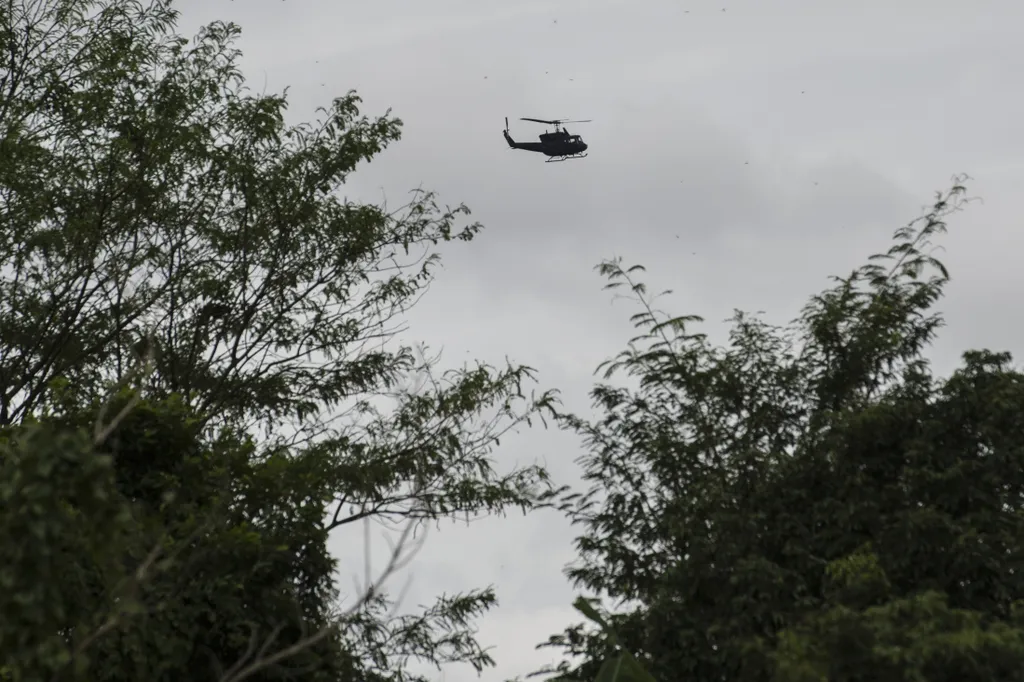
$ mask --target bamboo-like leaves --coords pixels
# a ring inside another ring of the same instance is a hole
[[[614,628],[607,623],[589,601],[581,597],[574,602],[574,607],[590,620],[598,625],[610,643],[619,649],[618,653],[608,658],[602,663],[597,676],[594,682],[656,682],[637,659],[627,650],[623,647]]]

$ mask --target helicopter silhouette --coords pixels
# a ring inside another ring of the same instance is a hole
[[[579,135],[572,135],[564,128],[563,123],[585,123],[591,120],[570,121],[566,119],[548,120],[529,118],[521,118],[520,120],[547,124],[555,127],[555,132],[545,132],[539,136],[539,142],[517,142],[512,139],[509,133],[508,118],[505,117],[506,126],[503,134],[510,148],[542,153],[549,157],[548,162],[564,161],[571,159],[585,158],[588,146]]]

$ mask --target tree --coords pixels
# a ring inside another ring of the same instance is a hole
[[[309,539],[310,553],[285,552],[270,586],[307,571],[311,577],[304,620],[335,619],[349,654],[383,679],[405,679],[404,660],[457,661],[480,667],[492,661],[473,639],[471,620],[496,602],[492,588],[444,599],[422,613],[391,617],[388,593],[378,590],[353,614],[323,614],[326,533],[364,519],[413,524],[542,507],[555,492],[544,469],[535,465],[497,474],[489,454],[502,435],[552,407],[553,394],[526,395],[531,368],[479,365],[438,375],[435,361],[398,342],[400,315],[425,293],[438,259],[436,244],[472,240],[480,225],[459,226],[466,207],[442,208],[432,193],[418,192],[398,211],[341,198],[347,175],[400,137],[399,119],[362,117],[355,93],[334,99],[314,124],[285,124],[286,95],[251,94],[238,68],[237,25],[211,23],[191,42],[173,32],[177,14],[166,0],[15,0],[0,7],[0,357],[0,425],[20,434],[6,462],[45,461],[55,452],[45,439],[74,434],[79,459],[89,457],[89,429],[114,386],[129,392],[118,399],[153,409],[152,424],[122,437],[124,453],[97,491],[115,484],[128,509],[121,569],[130,576],[146,543],[163,534],[185,547],[198,520],[180,498],[158,515],[167,486],[176,481],[229,481],[233,496],[217,495],[202,505],[221,533],[238,533],[240,513],[249,525],[301,522],[297,537]],[[246,599],[207,603],[219,626],[245,633]],[[236,538],[234,561],[266,549],[281,529]],[[54,502],[77,524],[90,515],[56,487]],[[164,643],[169,647],[194,645],[208,629],[183,629]],[[248,635],[213,652],[228,667]],[[60,576],[67,556],[44,553],[47,575]],[[196,575],[212,575],[231,556],[215,553]],[[64,524],[93,548],[108,540]],[[250,574],[227,571],[245,590],[258,588]],[[411,375],[426,383],[420,392],[401,388]],[[200,581],[174,593],[206,589]],[[26,493],[12,483],[10,500]],[[128,655],[137,642],[109,654]],[[67,604],[52,603],[56,619]]]
[[[309,494],[306,459],[275,456],[254,462],[252,440],[224,432],[214,443],[202,443],[198,421],[177,401],[149,404],[124,395],[117,401],[124,410],[106,424],[96,410],[8,428],[0,460],[0,534],[7,559],[0,573],[5,589],[0,601],[0,658],[16,680],[228,680],[280,678],[283,671],[304,670],[304,680],[372,678],[341,641],[331,621],[334,562],[327,552],[322,518],[312,505],[290,507],[279,504],[287,493]]]
[[[642,309],[634,318],[641,333],[618,358],[606,364],[604,378],[626,371],[636,386],[598,385],[592,393],[601,417],[592,423],[568,414],[562,420],[587,439],[583,465],[591,490],[571,496],[566,506],[583,531],[577,542],[581,559],[567,573],[578,586],[616,603],[611,621],[624,645],[660,680],[776,680],[780,682],[878,680],[1019,680],[1024,666],[1024,630],[1019,609],[1024,592],[1024,467],[1024,375],[1012,367],[1010,354],[985,351],[965,352],[962,366],[947,378],[935,378],[924,353],[943,321],[933,308],[950,276],[930,254],[932,238],[945,230],[945,218],[964,202],[961,180],[925,216],[895,233],[894,246],[810,300],[799,319],[783,329],[737,312],[727,347],[717,347],[691,328],[699,317],[673,317],[656,310],[636,272],[615,262],[601,266],[611,288],[629,286]],[[561,678],[592,679],[608,648],[600,635],[576,626],[547,641],[570,656],[557,670]]]

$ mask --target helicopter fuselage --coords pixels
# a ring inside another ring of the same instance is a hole
[[[587,143],[582,140],[579,135],[561,135],[557,133],[551,133],[541,136],[541,142],[517,142],[505,131],[505,139],[514,150],[522,150],[528,152],[537,152],[550,157],[570,157],[574,155],[582,154],[587,151]]]
[[[563,129],[555,132],[540,134],[538,142],[516,142],[505,129],[503,134],[510,148],[541,153],[549,157],[558,157],[565,158],[578,157],[584,154],[589,147],[579,135],[572,135]]]

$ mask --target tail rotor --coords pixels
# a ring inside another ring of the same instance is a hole
[[[515,149],[516,145],[515,141],[510,137],[509,130],[508,119],[509,118],[505,117],[505,121],[506,125],[504,130],[503,135],[506,141],[511,149]]]

